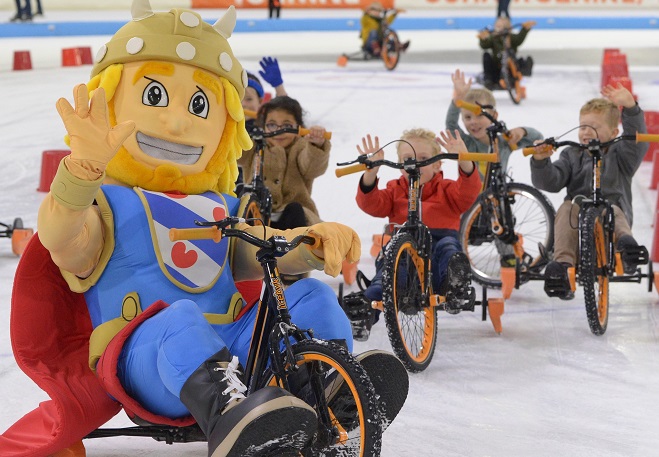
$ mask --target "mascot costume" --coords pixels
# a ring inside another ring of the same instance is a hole
[[[247,307],[234,282],[263,278],[253,247],[242,241],[170,242],[168,229],[194,227],[194,220],[215,221],[240,212],[242,203],[233,194],[238,158],[251,144],[240,103],[249,80],[227,42],[237,22],[233,6],[214,25],[206,24],[196,12],[182,9],[154,13],[147,0],[134,0],[131,20],[98,50],[89,83],[74,88],[74,105],[61,98],[56,105],[67,131],[71,153],[61,163],[49,192],[39,210],[37,231],[17,269],[11,312],[12,347],[19,367],[51,397],[0,435],[0,455],[7,457],[85,456],[82,438],[109,420],[123,408],[131,417],[157,424],[182,426],[197,423],[208,439],[209,457],[257,455],[279,455],[301,449],[312,437],[316,428],[315,411],[304,402],[279,387],[267,387],[245,397],[239,366],[245,363],[256,309]],[[306,232],[322,241],[314,250],[304,244],[280,260],[282,273],[297,274],[319,268],[336,277],[344,259],[355,262],[360,254],[359,236],[345,225],[327,222],[304,228],[280,232],[267,228],[267,237],[277,232],[289,239]],[[293,321],[302,328],[313,328],[318,339],[343,339],[352,351],[351,327],[331,288],[315,279],[303,279],[285,290]],[[396,370],[403,366],[390,354],[387,359]],[[265,228],[240,226],[261,236]]]

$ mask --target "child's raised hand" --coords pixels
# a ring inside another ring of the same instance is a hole
[[[443,147],[450,153],[455,153],[468,152],[467,148],[465,144],[460,135],[458,130],[455,130],[453,135],[449,129],[445,131],[440,131],[440,137],[437,138],[437,142]]]
[[[484,40],[488,38],[490,35],[490,31],[489,31],[485,29],[478,32],[477,36],[480,40]]]
[[[437,142],[450,153],[466,153],[468,150],[457,128],[453,133],[449,130],[444,131],[440,131],[440,137],[437,138]],[[471,161],[467,161],[459,160],[458,163],[459,167],[467,174],[471,174],[475,167],[474,163]]]
[[[283,84],[283,81],[277,59],[270,57],[263,57],[259,63],[262,69],[259,73],[264,80],[274,88],[275,88]]]
[[[309,133],[306,137],[310,142],[318,146],[322,146],[324,144],[325,140],[324,136],[326,132],[326,128],[319,126],[310,126],[309,129]]]
[[[610,84],[606,86],[601,90],[601,94],[612,102],[618,105],[623,107],[630,108],[634,106],[636,102],[631,92],[620,83],[618,83],[616,88]]]
[[[522,22],[522,27],[526,29],[530,29],[537,24],[537,22],[532,20],[528,21],[527,21],[523,23]]]
[[[470,77],[467,81],[465,74],[461,70],[457,69],[451,76],[454,88],[453,97],[454,102],[458,100],[464,99],[464,98],[471,87],[472,81]]]
[[[373,138],[368,133],[367,136],[362,138],[362,148],[358,144],[356,147],[360,155],[369,154],[374,154],[368,158],[370,160],[375,161],[384,159],[384,150],[380,149],[379,140],[378,135]],[[378,174],[379,167],[375,167],[368,169],[364,172],[363,181],[366,186],[370,186],[374,184]]]

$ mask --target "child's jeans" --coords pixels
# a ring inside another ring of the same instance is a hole
[[[448,229],[433,229],[431,232],[433,242],[431,264],[433,289],[436,294],[441,290],[441,287],[446,278],[446,273],[449,260],[454,253],[462,251],[461,245],[459,241],[459,235],[457,231]],[[364,292],[364,296],[371,301],[382,301],[382,274],[384,261],[382,252],[376,260],[376,273],[369,286]]]

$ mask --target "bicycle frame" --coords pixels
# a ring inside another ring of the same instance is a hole
[[[487,153],[476,153],[440,154],[419,162],[414,158],[407,158],[403,163],[384,160],[372,161],[368,159],[373,153],[360,156],[354,161],[336,164],[339,166],[351,165],[343,169],[337,169],[336,173],[338,177],[348,174],[383,165],[392,168],[404,170],[408,173],[408,206],[407,219],[402,225],[394,226],[394,232],[391,239],[399,233],[410,233],[417,243],[417,250],[423,259],[424,279],[423,293],[424,305],[427,306],[431,303],[432,289],[431,255],[432,245],[432,239],[429,228],[422,222],[421,192],[420,177],[420,169],[426,166],[443,159],[482,161],[493,162],[498,160],[498,153],[491,154]]]
[[[504,243],[515,245],[520,239],[514,231],[514,221],[508,197],[508,181],[500,160],[488,162],[482,188],[484,192],[489,192],[493,197],[486,200],[486,206],[481,213],[488,216],[494,235]],[[510,136],[510,132],[504,122],[498,120],[487,111],[493,107],[486,105],[474,104],[458,101],[457,106],[471,111],[475,114],[484,116],[493,123],[486,130],[489,142],[489,149],[487,153],[499,155],[498,135],[502,134],[505,138]]]

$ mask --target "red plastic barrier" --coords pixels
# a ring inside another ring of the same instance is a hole
[[[63,48],[62,51],[62,66],[66,67],[73,66],[78,66],[82,65],[81,55],[78,48]]]
[[[55,175],[61,160],[66,156],[70,154],[70,150],[47,150],[42,152],[42,156],[40,182],[38,189],[39,192],[49,192],[52,181]]]
[[[605,49],[605,52],[602,64],[601,75],[601,89],[612,82],[609,80],[613,77],[629,77],[626,55],[622,53],[611,50],[607,53]]]
[[[31,56],[29,51],[15,51],[13,57],[13,70],[31,70],[32,68]]]
[[[659,134],[659,112],[651,111],[644,111],[647,133]],[[649,143],[649,148],[644,158],[644,161],[655,161],[655,152],[659,151],[659,143]],[[654,179],[654,162],[653,164],[653,182],[651,188],[654,189],[656,188],[656,182]]]
[[[80,58],[82,65],[91,65],[93,64],[93,60],[91,50],[91,48],[87,46],[88,47],[78,47],[77,49],[80,56]]]
[[[655,262],[659,262],[659,211],[655,211],[654,228],[654,233],[651,252],[651,261]]]

